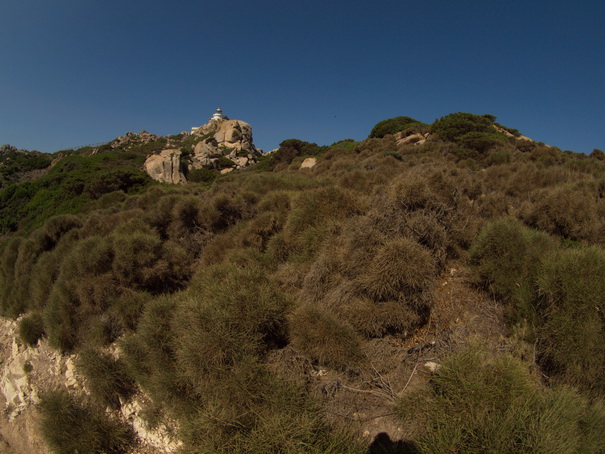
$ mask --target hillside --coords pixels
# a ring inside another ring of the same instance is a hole
[[[498,124],[494,116],[455,113],[426,124],[405,116],[379,122],[364,141],[343,140],[326,147],[290,138],[249,166],[236,166],[225,154],[194,168],[197,151],[212,138],[206,134],[162,137],[145,134],[125,136],[104,146],[57,153],[36,179],[19,178],[28,166],[14,170],[12,183],[0,189],[0,314],[4,317],[3,394],[7,402],[0,437],[6,451],[26,432],[32,441],[13,452],[40,452],[42,439],[50,452],[314,453],[535,452],[552,453],[605,452],[605,278],[605,155],[597,149],[590,157],[534,142],[515,129]],[[155,181],[142,170],[147,157],[168,149],[178,151],[188,183],[175,185]]]

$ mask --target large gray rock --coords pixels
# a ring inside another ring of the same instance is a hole
[[[165,149],[158,154],[149,156],[144,164],[145,171],[155,180],[174,184],[185,183],[186,181],[185,177],[182,171],[181,156],[181,151],[176,149]]]
[[[241,120],[223,119],[211,119],[207,124],[192,129],[192,135],[201,138],[194,148],[190,168],[202,168],[223,170],[227,164],[228,168],[239,169],[256,163],[262,152],[254,146],[251,125]],[[220,158],[226,158],[232,161],[232,165],[226,163],[225,159]]]

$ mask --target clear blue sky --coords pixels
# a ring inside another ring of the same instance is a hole
[[[377,121],[404,114],[429,123],[451,112],[491,113],[504,125],[520,129],[523,134],[557,147],[587,153],[596,147],[605,150],[605,3],[601,0],[558,0],[358,1],[148,0],[1,0],[0,11],[0,143],[48,152],[74,146],[110,140],[128,131],[146,130],[160,135],[173,134],[204,123],[219,105],[229,117],[251,123],[256,145],[268,151],[289,137],[325,144],[347,138],[364,139]]]

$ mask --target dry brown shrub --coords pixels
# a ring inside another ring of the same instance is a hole
[[[340,273],[342,267],[342,263],[341,259],[335,255],[332,247],[328,251],[318,258],[304,278],[303,287],[303,292],[300,297],[310,303],[315,303],[320,301],[325,298],[326,294],[332,289],[338,286],[342,281],[342,277]]]
[[[378,249],[370,263],[366,274],[361,276],[358,281],[360,285],[372,298],[380,301],[397,300],[405,300],[412,304],[417,304],[416,299],[424,300],[432,287],[437,271],[437,265],[436,260],[427,249],[411,239],[403,237],[388,241]]]
[[[386,177],[380,172],[376,170],[367,170],[359,168],[350,168],[340,176],[338,182],[339,186],[370,194],[373,188],[385,183]]]
[[[382,337],[387,334],[402,333],[405,335],[409,334],[412,330],[424,322],[426,310],[419,311],[406,303],[405,301],[373,301],[366,297],[354,297],[348,299],[347,303],[334,309],[335,313],[342,319],[346,320],[360,333],[369,338],[373,338]]]
[[[419,243],[432,251],[439,264],[443,265],[447,257],[447,250],[449,238],[446,230],[442,223],[440,223],[434,213],[428,211],[412,212],[406,219],[406,226],[408,235]]]
[[[585,240],[594,241],[598,238],[603,222],[597,215],[597,201],[595,195],[585,190],[575,190],[569,187],[562,186],[543,190],[534,194],[536,201],[528,212],[524,212],[524,220],[529,225],[551,233],[575,240]]]
[[[361,349],[361,340],[350,325],[337,319],[333,316],[313,305],[301,305],[291,316],[289,322],[289,330],[292,346],[313,360],[321,364],[341,370],[346,369],[360,362],[363,357]]]
[[[491,192],[478,200],[478,214],[485,219],[493,219],[511,214],[510,209],[511,207],[510,202],[501,192]]]

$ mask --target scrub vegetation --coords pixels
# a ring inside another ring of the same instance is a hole
[[[90,397],[66,390],[48,390],[39,403],[41,432],[53,452],[128,452],[137,442],[127,423],[119,420],[119,407],[142,395],[153,404],[154,418],[173,422],[183,453],[550,452],[605,452],[605,392],[605,163],[599,155],[574,154],[518,137],[518,131],[496,124],[494,116],[454,113],[428,125],[404,116],[379,122],[365,141],[347,139],[326,147],[290,138],[250,169],[225,175],[194,173],[188,185],[170,186],[153,182],[139,169],[151,144],[143,148],[84,150],[67,153],[38,179],[12,184],[0,189],[0,315],[19,319],[19,337],[33,349],[43,338],[60,353],[77,353],[76,369],[85,378]],[[481,311],[501,310],[499,336],[460,339],[465,317],[461,300],[442,294],[463,269],[467,295],[478,295]],[[375,441],[363,437],[365,406],[346,395],[380,399],[398,439]],[[418,379],[425,349],[440,367]],[[417,131],[428,139],[416,145],[399,140]],[[298,169],[306,156],[318,159],[313,169]]]

